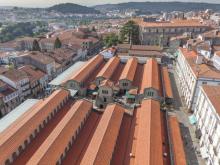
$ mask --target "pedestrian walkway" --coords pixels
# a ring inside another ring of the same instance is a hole
[[[205,165],[205,161],[200,157],[199,150],[199,141],[196,137],[195,134],[195,130],[194,126],[189,123],[189,119],[187,118],[192,114],[189,114],[184,102],[183,98],[181,97],[181,93],[179,85],[175,71],[173,71],[170,75],[173,91],[174,96],[175,100],[174,107],[174,111],[172,111],[173,114],[174,112],[177,116],[181,124],[180,126],[183,140],[184,144],[185,151],[187,159],[189,165]]]

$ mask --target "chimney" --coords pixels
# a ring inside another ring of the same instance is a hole
[[[203,62],[204,57],[202,55],[198,54],[197,56],[196,63],[198,65],[202,64]]]

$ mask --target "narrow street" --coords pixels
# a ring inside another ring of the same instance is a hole
[[[186,152],[187,164],[190,165],[205,165],[205,161],[200,157],[199,152],[199,138],[198,140],[195,136],[195,130],[194,126],[189,123],[189,119],[188,118],[191,114],[187,112],[187,108],[184,105],[184,101],[182,97],[181,98],[181,93],[179,85],[177,79],[175,71],[173,71],[170,75],[172,86],[173,94],[175,99],[174,108],[170,113],[174,113],[176,114],[178,118],[180,123],[180,127],[184,144],[185,154]]]

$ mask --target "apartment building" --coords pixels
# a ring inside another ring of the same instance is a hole
[[[177,56],[176,70],[182,94],[185,100],[188,109],[190,110],[194,110],[195,108],[195,104],[198,97],[199,90],[199,86],[208,84],[209,85],[220,85],[220,70],[213,65],[213,61],[204,58],[204,56],[198,54],[194,51],[192,51],[186,48],[178,48],[180,49],[176,52],[178,57]]]
[[[31,92],[29,84],[29,79],[26,73],[20,70],[15,69],[11,69],[13,70],[10,70],[1,74],[0,77],[1,80],[8,84],[12,87],[18,90],[19,96],[21,101],[25,99],[24,98],[30,94]]]
[[[1,117],[7,114],[8,113],[17,106],[20,102],[19,94],[18,90],[12,87],[6,83],[1,80],[0,81],[0,117]]]
[[[165,46],[165,47],[169,46],[169,41],[171,37],[175,37],[181,35],[186,32],[190,32],[194,36],[198,34],[202,33],[211,29],[212,28],[204,24],[198,20],[184,20],[176,19],[169,21],[158,21],[150,22],[146,21],[143,19],[135,19],[136,23],[139,25],[140,37],[141,44],[146,45],[158,45]]]
[[[196,102],[196,105],[194,109],[194,113],[196,120],[196,124],[197,132],[199,132],[200,144],[200,150],[202,157],[206,160],[206,164],[209,165],[219,165],[220,163],[220,86],[204,85],[200,87],[200,90],[198,94],[198,98]]]
[[[52,57],[45,55],[41,52],[27,52],[29,53],[25,53],[15,58],[15,62],[16,66],[30,65],[34,66],[44,72],[49,76],[49,79],[52,79],[56,74],[56,65],[55,61]]]
[[[18,69],[26,73],[28,78],[29,78],[29,79],[31,94],[34,98],[35,97],[46,88],[49,80],[48,77],[48,75],[38,69],[34,67],[29,65],[26,65]]]

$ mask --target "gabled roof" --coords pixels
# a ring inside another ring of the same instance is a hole
[[[220,86],[219,86],[203,85],[202,88],[204,91],[206,95],[215,109],[218,115],[220,116]]]
[[[58,90],[54,92],[49,97],[44,100],[39,101],[36,106],[32,107],[27,113],[25,113],[12,124],[5,130],[0,134],[0,153],[1,155],[0,160],[0,164],[4,164],[5,162],[4,161],[8,158],[17,150],[20,145],[24,143],[24,142],[47,117],[69,94],[69,92],[65,90]]]
[[[165,89],[164,88],[166,96],[164,97],[173,98],[173,94],[172,90],[171,83],[168,70],[167,67],[163,67],[162,69],[163,81]]]
[[[174,116],[170,116],[168,120],[169,120],[170,133],[171,141],[172,150],[173,154],[171,155],[173,155],[174,163],[176,165],[184,165],[188,164],[186,162],[186,158],[184,150],[183,143],[180,130],[179,124],[177,118]]]
[[[138,63],[138,62],[137,58],[133,57],[129,59],[128,60],[122,73],[119,79],[120,80],[124,80],[124,79],[128,80],[133,81],[133,80],[135,73]]]
[[[106,79],[110,79],[115,70],[120,62],[120,58],[116,56],[114,57],[113,57],[109,60],[98,74],[96,77],[96,78],[101,77],[105,78]]]
[[[124,109],[120,106],[116,104],[110,104],[112,105],[108,105],[101,119],[92,139],[83,158],[81,162],[81,164],[90,165],[103,165],[110,164],[111,160],[114,150],[121,125],[124,112]]]
[[[144,93],[144,90],[147,88],[153,88],[159,91],[160,91],[160,80],[159,67],[157,61],[154,59],[152,58],[147,61],[147,62],[144,66],[143,77],[142,77],[143,79],[142,80],[140,93]]]
[[[69,80],[74,80],[78,82],[84,82],[87,78],[89,76],[88,74],[95,69],[95,66],[96,68],[98,64],[99,66],[103,61],[104,63],[104,57],[101,55],[97,55],[95,56],[86,63],[77,73],[73,75],[73,77]]]
[[[113,86],[114,88],[114,83],[111,81],[107,79],[105,80],[103,80],[100,85],[100,87],[104,87],[103,86],[112,88]]]
[[[70,140],[74,135],[78,129],[81,125],[82,122],[85,118],[89,111],[91,111],[92,107],[92,103],[86,100],[80,100],[75,103],[59,123],[54,129],[51,133],[30,159],[27,164],[31,165],[36,164],[49,164],[56,164],[57,161],[63,153]]]
[[[138,133],[136,137],[137,142],[136,143],[136,148],[134,155],[134,165],[163,165],[163,153],[162,149],[163,149],[162,139],[161,116],[160,107],[160,103],[161,102],[150,99],[146,100],[143,100],[141,105],[142,106],[137,109],[137,113],[139,113],[139,117],[137,118],[138,128]]]

